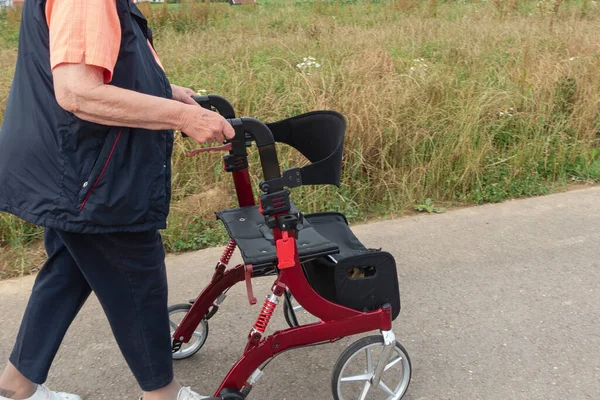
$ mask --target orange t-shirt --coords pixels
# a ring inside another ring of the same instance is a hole
[[[84,58],[86,64],[104,68],[105,83],[111,82],[114,69],[119,54],[121,39],[121,28],[115,1],[97,0],[47,0],[46,7],[46,17],[50,33],[50,61],[52,70],[61,63],[81,63]],[[158,63],[162,69],[162,65],[152,46],[148,43]]]

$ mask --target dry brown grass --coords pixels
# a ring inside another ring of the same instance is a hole
[[[46,256],[42,243],[38,241],[29,246],[12,248],[13,247],[0,247],[0,280],[5,279],[29,275],[36,272],[41,268]]]
[[[368,187],[358,203],[377,198],[375,204],[384,208],[402,208],[426,197],[452,201],[467,195],[494,157],[512,158],[516,173],[531,161],[544,163],[558,154],[561,163],[571,162],[585,148],[596,145],[597,111],[600,72],[597,66],[599,26],[592,20],[580,19],[576,11],[570,9],[556,15],[553,32],[548,30],[549,16],[513,14],[518,7],[516,3],[507,7],[502,19],[493,5],[467,11],[446,5],[437,18],[430,18],[427,9],[407,14],[384,12],[385,5],[338,8],[338,16],[312,10],[309,18],[295,18],[300,11],[292,7],[241,16],[237,23],[183,34],[168,29],[162,32],[159,48],[175,81],[225,95],[234,103],[240,114],[254,116],[270,121],[313,109],[335,109],[347,116],[349,121],[345,183],[352,185],[357,177],[361,187]],[[295,66],[306,55],[314,55],[323,66],[309,77],[300,73]],[[505,130],[513,137],[511,145],[498,147],[498,133]],[[423,57],[428,65],[427,70],[410,71],[414,59]],[[562,94],[566,81],[577,94],[567,99],[557,100]],[[513,119],[499,118],[499,113],[510,108],[516,109]],[[570,104],[567,114],[556,107],[563,100]],[[548,178],[558,179],[562,173],[558,167]],[[401,2],[389,4],[392,9],[408,7]],[[214,182],[209,174],[198,182]]]
[[[3,44],[0,37],[0,71],[3,71],[0,75],[0,91],[3,95],[0,96],[0,122],[4,115],[4,111],[6,106],[7,94],[9,92],[17,56],[16,48],[10,48],[7,44]]]
[[[405,0],[353,3],[315,1],[304,5],[266,0],[258,7],[232,7],[222,4],[187,5],[181,8],[162,6],[145,9],[155,30],[156,46],[172,82],[222,95],[233,103],[238,115],[252,116],[270,122],[315,109],[334,109],[347,116],[348,124],[342,189],[306,188],[294,191],[294,200],[303,211],[340,210],[355,219],[400,212],[429,198],[446,206],[471,204],[546,193],[573,181],[600,180],[599,140],[600,58],[600,9],[590,1],[541,2],[518,0],[467,3]],[[223,239],[222,231],[215,230],[211,211],[234,205],[229,177],[222,172],[219,155],[206,155],[188,160],[183,153],[196,145],[178,137],[174,154],[173,209],[165,236],[168,249],[181,250],[217,243]],[[7,93],[15,49],[0,41],[1,60],[0,91]],[[322,65],[309,74],[295,66],[310,55]],[[280,159],[286,167],[302,161],[299,156],[283,148]],[[253,174],[255,184],[261,178]]]

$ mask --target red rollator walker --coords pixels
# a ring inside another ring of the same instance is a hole
[[[250,304],[257,303],[252,293],[251,278],[273,276],[274,282],[254,325],[250,330],[247,344],[240,359],[234,365],[214,393],[215,398],[231,400],[246,399],[252,388],[261,377],[267,364],[281,352],[304,346],[330,343],[348,336],[378,330],[379,334],[361,338],[345,349],[335,364],[332,379],[332,392],[334,400],[369,399],[401,400],[407,391],[411,377],[410,357],[392,332],[392,322],[400,313],[400,298],[395,260],[390,254],[379,249],[367,249],[353,234],[344,215],[329,211],[304,216],[290,200],[290,189],[304,185],[340,185],[343,147],[346,124],[343,115],[329,111],[312,112],[267,125],[253,118],[235,118],[232,105],[220,96],[209,95],[194,98],[201,106],[219,112],[234,128],[235,136],[222,147],[197,149],[188,156],[207,151],[228,151],[223,160],[225,170],[232,173],[239,207],[216,212],[217,218],[224,224],[230,239],[210,282],[194,301],[169,307],[174,360],[194,355],[206,342],[209,320],[214,317],[230,288],[240,282],[246,282]],[[310,164],[300,168],[291,168],[281,173],[276,148],[277,141],[292,146],[309,160]],[[258,150],[264,179],[259,186],[262,193],[256,205],[249,174],[247,149],[254,145]],[[278,303],[283,300],[286,319],[290,327],[265,337],[265,332]],[[236,247],[240,249],[243,264],[227,268]],[[298,322],[299,311],[314,320],[304,324]],[[174,322],[176,317],[182,315],[181,322]]]

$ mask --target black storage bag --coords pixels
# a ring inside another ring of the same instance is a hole
[[[311,286],[323,297],[338,304],[360,311],[371,311],[379,308],[386,303],[392,306],[392,319],[396,319],[399,314],[401,306],[399,288],[395,261],[392,255],[383,251],[366,248],[351,231],[343,214],[335,213],[319,213],[304,216],[316,231],[327,239],[337,244],[340,250],[339,254],[320,257],[303,263],[304,269]]]

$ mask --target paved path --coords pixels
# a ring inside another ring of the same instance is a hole
[[[538,198],[458,210],[439,215],[426,215],[357,226],[354,231],[367,245],[384,247],[396,256],[404,308],[393,328],[411,355],[414,370],[412,382],[406,400],[600,399],[600,187]],[[87,399],[135,399],[140,393],[117,348],[104,316],[96,300],[92,297],[74,323],[57,358],[48,383],[53,387],[77,392]],[[211,333],[203,350],[191,359],[177,362],[176,371],[181,381],[199,391],[212,392],[242,350],[247,332],[258,312],[257,307],[249,308],[244,296],[244,285],[232,289],[221,311],[211,322]],[[330,371],[342,349],[353,341],[355,337],[326,346],[289,352],[273,361],[250,399],[330,399]],[[171,304],[195,297],[208,279],[220,248],[168,257]],[[33,280],[29,278],[0,282],[0,361],[8,357]],[[259,280],[256,293],[266,295],[271,278]],[[278,321],[273,326],[282,327],[282,314],[278,312]]]

